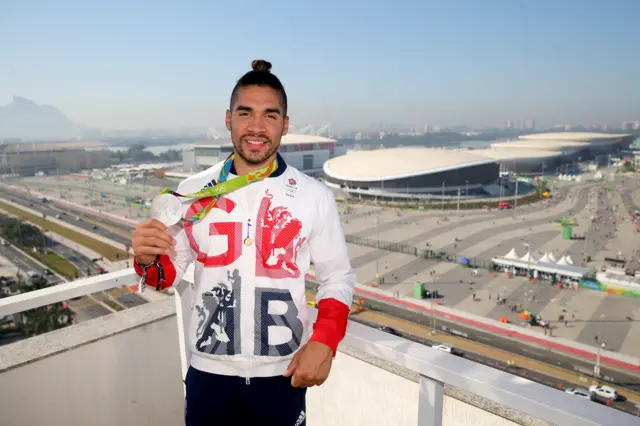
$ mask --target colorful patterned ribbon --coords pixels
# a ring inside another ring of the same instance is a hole
[[[195,193],[185,194],[180,194],[170,189],[164,189],[158,194],[170,194],[177,197],[190,198],[198,198],[213,197],[211,202],[207,206],[196,213],[188,219],[181,218],[181,221],[189,221],[194,222],[203,219],[215,205],[220,196],[231,192],[253,183],[261,181],[269,176],[278,169],[277,159],[264,168],[232,179],[227,181],[234,158],[236,154],[232,154],[226,160],[220,172],[218,181],[213,187],[205,188]]]

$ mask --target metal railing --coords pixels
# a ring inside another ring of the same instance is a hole
[[[638,425],[638,419],[632,416],[550,388],[540,384],[461,358],[443,353],[423,345],[350,321],[343,344],[374,357],[419,374],[418,425],[441,426],[443,421],[444,385],[447,384],[466,392],[477,395],[538,419],[563,426],[582,425]],[[6,298],[0,300],[0,316],[13,314],[92,293],[135,283],[138,277],[132,269],[120,271],[79,280]],[[175,300],[183,378],[188,366],[187,321],[190,308],[192,275],[190,275],[176,287]],[[310,321],[315,319],[316,311],[310,308]]]
[[[349,243],[378,249],[393,252],[405,254],[429,260],[430,259],[438,261],[454,263],[460,263],[461,259],[465,258],[470,261],[465,264],[478,268],[493,270],[493,263],[491,259],[478,257],[469,258],[466,256],[459,254],[436,250],[422,249],[410,244],[390,242],[376,239],[347,234],[344,239]]]

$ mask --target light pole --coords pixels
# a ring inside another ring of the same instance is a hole
[[[441,205],[441,209],[443,213],[444,211],[444,203],[445,187],[445,183],[443,180],[442,187]]]
[[[437,306],[436,302],[437,300],[434,293],[435,289],[434,288],[434,283],[437,278],[438,280],[438,277],[431,276],[432,298],[432,329],[431,333],[433,336],[436,332],[436,312]]]
[[[457,216],[459,219],[460,215],[460,192],[461,192],[460,188],[458,188],[457,195]]]
[[[376,248],[378,252],[380,250],[379,245],[379,221],[380,217],[378,212],[378,215],[376,215]],[[380,285],[379,266],[379,256],[376,255],[376,275],[377,285]]]
[[[605,349],[606,345],[606,342],[602,342],[598,349],[597,354],[596,360],[596,364],[594,367],[594,377],[600,377],[600,361],[601,351]]]
[[[517,175],[516,174],[515,194],[514,199],[514,203],[513,212],[515,216],[515,211],[517,207],[518,195],[518,185],[519,181]]]

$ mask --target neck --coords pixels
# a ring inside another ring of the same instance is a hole
[[[235,156],[233,162],[236,173],[239,176],[245,175],[247,174],[261,169],[272,163],[275,159],[277,155],[275,152],[274,154],[261,163],[256,164],[248,163],[245,161],[238,155]]]

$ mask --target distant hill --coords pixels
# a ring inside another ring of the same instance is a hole
[[[83,132],[89,129],[87,126],[75,123],[70,120],[59,110],[53,106],[45,105],[39,105],[28,99],[16,96],[11,103],[0,107],[0,138],[20,138],[24,140],[43,139],[68,139],[82,136]]]

